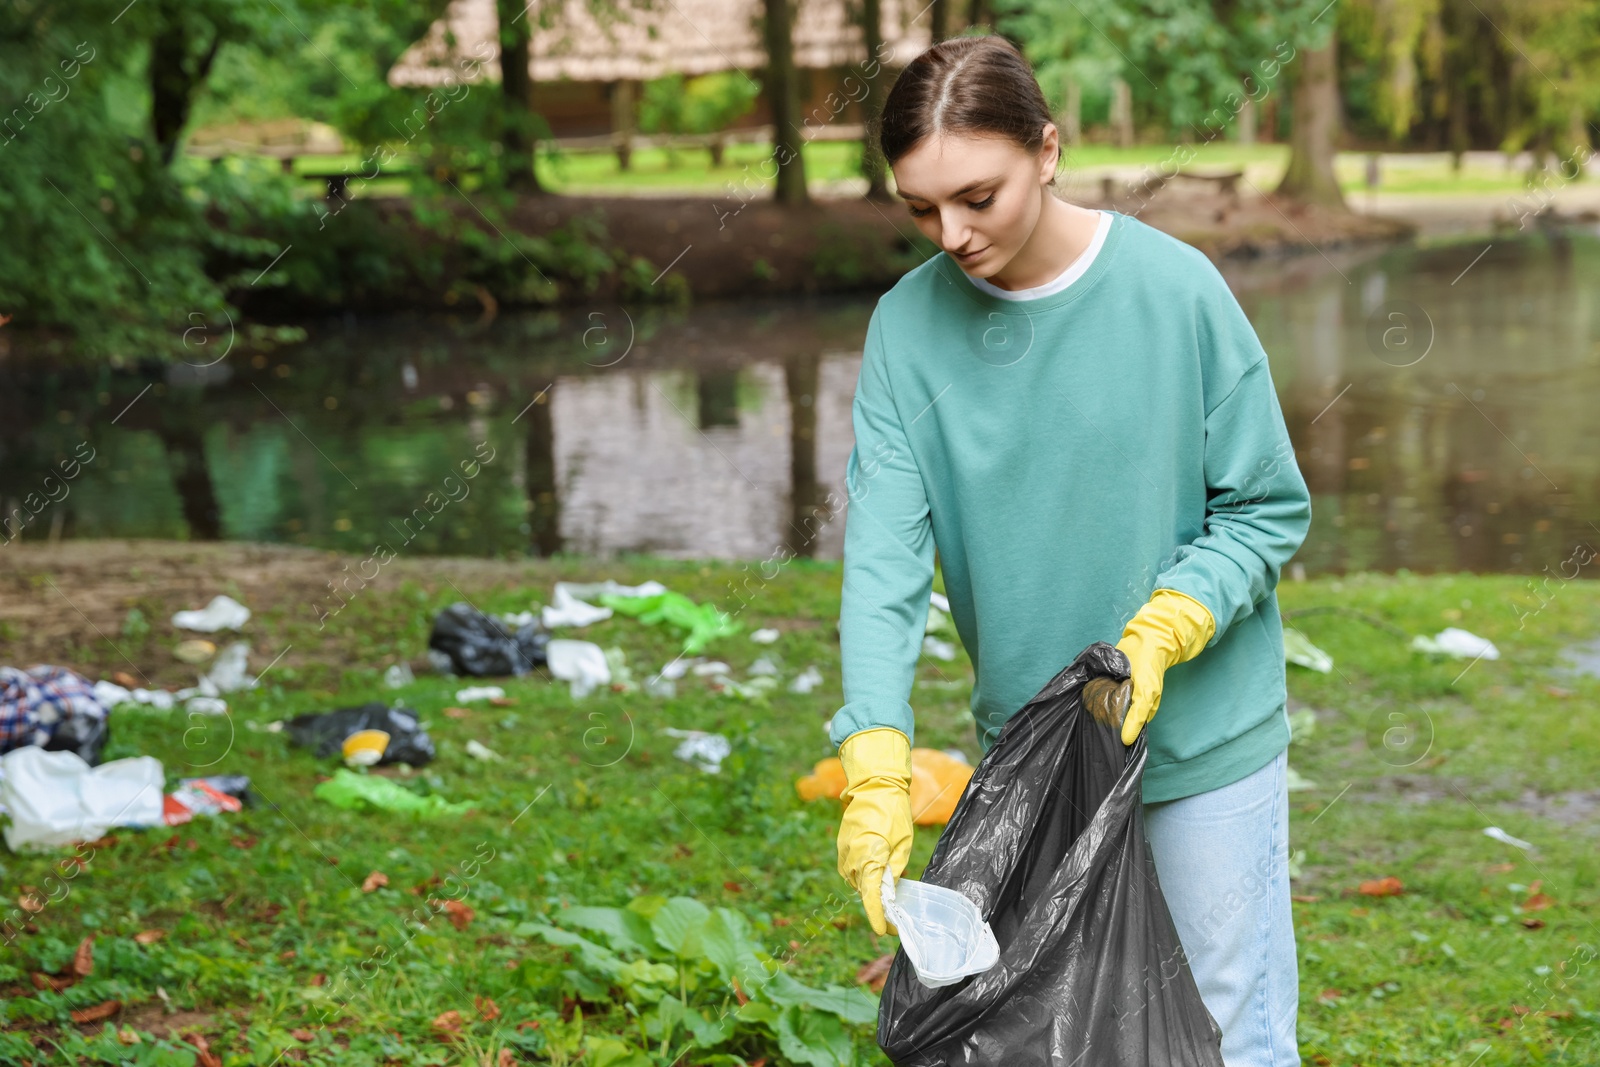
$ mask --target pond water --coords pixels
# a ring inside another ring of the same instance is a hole
[[[28,541],[57,537],[214,537],[308,544],[368,555],[378,551],[509,556],[566,552],[764,559],[778,550],[837,558],[844,524],[824,503],[841,497],[851,438],[850,408],[872,297],[711,304],[684,311],[613,306],[500,317],[490,322],[362,318],[311,325],[307,342],[253,355],[221,335],[195,345],[193,362],[155,371],[61,369],[16,351],[0,363],[0,495],[11,533]],[[1600,546],[1600,234],[1569,231],[1435,246],[1320,252],[1223,268],[1266,347],[1301,468],[1314,495],[1312,530],[1296,561],[1307,573],[1368,569],[1556,572],[1579,546]]]

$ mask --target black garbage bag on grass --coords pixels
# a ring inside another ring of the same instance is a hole
[[[535,621],[516,628],[463,602],[457,602],[444,609],[435,617],[428,643],[429,649],[446,655],[455,674],[483,677],[521,676],[546,663],[546,648],[550,635]]]
[[[285,728],[292,743],[315,750],[317,756],[326,758],[340,753],[346,739],[360,731],[377,730],[389,734],[389,739],[377,761],[381,765],[404,763],[413,766],[424,766],[436,756],[435,747],[414,710],[406,707],[392,707],[381,702],[370,702],[362,705],[343,708],[324,713],[304,713],[288,721]]]
[[[877,1041],[897,1067],[1092,1067],[1222,1067],[1220,1029],[1202,1002],[1160,888],[1144,830],[1140,787],[1148,749],[1144,735],[1128,748],[1120,741],[1120,724],[1129,699],[1127,659],[1112,645],[1095,642],[1052,679],[1010,720],[976,769],[923,874],[923,881],[962,892],[977,904],[1001,946],[997,965],[949,987],[923,987],[902,948],[892,962],[880,1003]]]

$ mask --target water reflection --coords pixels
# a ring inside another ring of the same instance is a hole
[[[368,554],[381,543],[397,551],[508,556],[645,551],[680,557],[838,556],[842,547],[843,470],[851,445],[850,407],[871,300],[859,298],[713,305],[684,313],[612,308],[502,318],[486,327],[392,320],[321,325],[307,344],[197,368],[181,365],[152,373],[70,370],[14,352],[0,367],[0,498],[12,536],[229,538],[303,543]],[[1549,233],[1516,241],[1312,255],[1225,269],[1268,352],[1299,461],[1314,495],[1313,530],[1297,559],[1309,571],[1398,568],[1536,572],[1567,557],[1576,543],[1599,544],[1600,442],[1592,408],[1600,373],[1600,238]],[[66,485],[44,482],[77,449],[94,455]]]

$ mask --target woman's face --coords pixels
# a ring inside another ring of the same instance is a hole
[[[947,252],[971,277],[988,278],[1003,269],[1030,238],[1043,208],[1042,189],[1055,173],[1058,144],[1054,124],[1046,124],[1046,140],[1037,155],[1030,154],[1008,138],[992,135],[934,135],[926,138],[892,166],[896,187],[921,232]]]

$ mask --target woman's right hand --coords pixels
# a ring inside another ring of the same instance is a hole
[[[857,732],[846,738],[838,750],[848,784],[841,797],[845,804],[838,837],[838,870],[860,896],[869,922],[876,934],[899,933],[884,920],[881,891],[884,870],[892,870],[897,879],[904,871],[910,855],[913,833],[910,791],[911,777],[910,743],[906,735],[893,728],[881,727]]]

